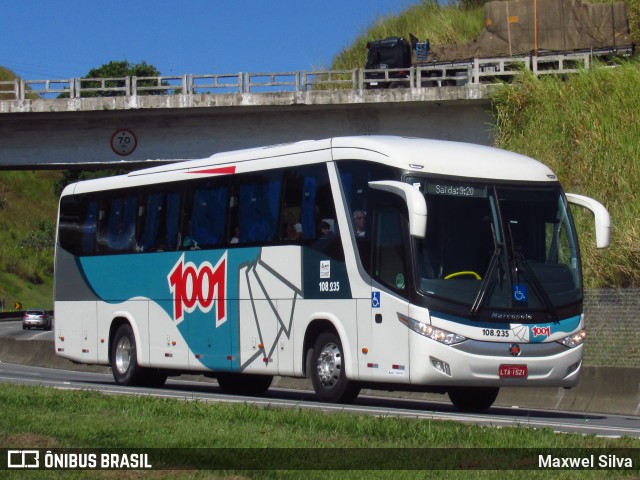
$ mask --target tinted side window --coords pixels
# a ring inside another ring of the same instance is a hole
[[[337,228],[335,221],[335,209],[326,166],[325,164],[288,169],[284,173],[283,198],[283,209],[282,216],[285,223],[299,223],[303,231],[302,239],[315,239],[321,234],[320,223],[323,219],[332,224],[332,229],[336,234]]]
[[[140,213],[142,218],[139,223],[140,231],[138,238],[140,251],[154,251],[177,250],[179,240],[179,228],[181,191],[150,191],[145,193],[141,202]]]
[[[188,249],[212,247],[226,243],[226,208],[229,190],[227,177],[213,180],[199,181],[188,185],[181,225],[180,248]]]
[[[373,277],[390,288],[401,293],[406,292],[406,283],[408,278],[406,266],[405,243],[406,217],[399,206],[381,205],[375,210],[375,216],[373,242]]]
[[[362,265],[367,272],[371,274],[371,237],[372,217],[371,212],[372,200],[374,193],[368,185],[368,181],[385,180],[399,180],[398,174],[394,168],[369,162],[353,160],[338,162],[342,188],[346,198],[347,206],[356,240],[356,244]]]
[[[84,195],[64,197],[61,202],[59,239],[62,246],[76,255],[162,251],[182,249],[215,248],[244,244],[259,245],[280,244],[292,241],[317,249],[336,259],[344,259],[333,198],[326,164],[317,164],[290,168],[171,183]]]
[[[103,252],[129,252],[136,251],[137,247],[136,238],[136,225],[138,210],[138,196],[131,192],[119,192],[114,195],[106,197],[101,203],[98,215],[97,238],[97,250]]]
[[[98,209],[98,203],[96,199],[91,199],[83,195],[81,196],[69,196],[62,199],[60,205],[60,212],[58,240],[62,248],[76,255],[89,254],[94,252]]]
[[[277,240],[281,192],[281,171],[266,171],[262,173],[242,175],[235,178],[234,192],[230,202],[230,215],[231,233],[234,243],[254,243],[271,242]]]
[[[370,223],[370,218],[367,218],[367,213],[370,209],[371,197],[371,191],[367,182],[379,180],[399,180],[396,170],[390,167],[369,162],[359,161],[353,161],[344,161],[338,162],[338,166],[343,190],[345,194],[350,214],[355,227],[356,217],[363,216],[366,223],[364,229],[365,233]]]

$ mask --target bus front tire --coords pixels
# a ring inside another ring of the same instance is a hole
[[[162,387],[165,383],[167,378],[167,373],[161,369],[153,368],[143,368],[138,365],[137,360],[137,348],[132,328],[129,324],[123,324],[117,330],[112,344],[111,357],[111,366],[113,375],[116,382],[121,385],[130,386]]]
[[[497,398],[499,391],[499,387],[456,387],[448,390],[448,396],[455,407],[462,412],[477,413],[482,412],[490,408]]]
[[[129,386],[137,385],[141,376],[141,369],[137,362],[137,351],[134,334],[129,324],[123,324],[117,330],[112,344],[111,357],[111,361],[112,373],[117,384]]]
[[[316,395],[320,401],[334,403],[351,403],[356,399],[360,391],[360,387],[355,383],[347,379],[343,361],[343,347],[338,336],[330,332],[326,332],[319,335],[314,345],[311,369],[312,382]]]

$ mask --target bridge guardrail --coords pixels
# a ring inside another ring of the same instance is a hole
[[[90,96],[132,96],[143,95],[192,94],[306,92],[317,89],[345,89],[362,92],[377,82],[393,83],[395,87],[404,87],[413,89],[472,84],[492,84],[509,81],[523,70],[530,70],[536,75],[562,75],[590,68],[592,52],[555,55],[477,59],[466,62],[416,66],[406,69],[367,70],[362,69],[251,73],[162,76],[152,77],[84,78],[29,80],[18,79],[0,82],[0,100],[11,100],[69,98],[84,98]],[[379,74],[384,72],[382,78],[375,79],[369,78],[373,72]]]

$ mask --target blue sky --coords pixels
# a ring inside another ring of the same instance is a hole
[[[58,0],[1,0],[0,5],[0,65],[8,68],[24,79],[60,79],[84,76],[91,69],[113,60],[127,60],[132,63],[144,61],[155,66],[164,75],[278,72],[319,69],[328,67],[333,57],[360,35],[379,17],[398,13],[421,0],[169,0]]]

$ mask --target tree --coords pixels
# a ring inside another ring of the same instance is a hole
[[[101,78],[114,79],[105,81],[105,90],[85,92],[81,91],[81,97],[98,97],[125,96],[127,92],[119,90],[108,90],[108,88],[116,88],[120,89],[126,86],[125,77],[157,77],[161,75],[159,71],[155,66],[148,64],[144,61],[137,64],[133,64],[125,60],[120,61],[112,61],[97,68],[91,69],[83,79],[94,79]],[[98,88],[102,88],[101,82],[94,82],[83,80],[81,83],[81,89]],[[162,90],[144,90],[137,93],[140,95],[161,95],[166,91]],[[147,87],[156,85],[155,80],[143,80],[138,82],[137,87]]]

